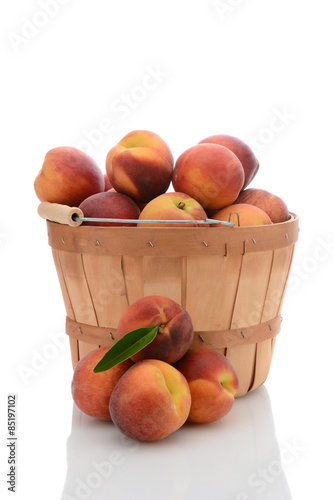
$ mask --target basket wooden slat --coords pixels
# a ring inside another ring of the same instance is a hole
[[[143,257],[141,256],[123,255],[122,260],[122,268],[124,276],[128,302],[130,304],[143,296],[143,289],[144,287],[142,270],[143,268]]]
[[[156,295],[162,295],[171,298],[180,304],[182,304],[182,297],[184,284],[183,275],[183,257],[167,257],[163,256],[159,257],[149,257],[145,256],[142,260],[142,266],[143,296]]]
[[[242,257],[242,262],[231,322],[230,328],[236,328],[255,325],[260,323],[260,317],[264,304],[267,288],[272,259],[272,251],[246,254]],[[227,349],[226,355],[239,375],[239,385],[238,396],[247,393],[252,384],[254,376],[256,349],[256,344],[234,346]]]
[[[269,281],[260,323],[266,322],[271,318],[280,314],[284,295],[291,265],[294,247],[288,247],[283,249],[276,249],[273,253],[272,267],[270,271]],[[273,355],[275,342],[275,337],[273,338],[256,344],[256,348],[255,369],[253,383],[249,390],[253,389],[263,384],[268,376]]]
[[[123,228],[79,227],[70,227],[47,221],[49,240],[51,246],[68,318],[72,319],[71,332],[75,322],[97,328],[89,341],[80,340],[78,333],[70,337],[70,344],[73,368],[84,354],[102,345],[110,345],[112,334],[116,329],[120,318],[130,304],[141,297],[149,295],[163,295],[171,298],[183,306],[192,318],[195,333],[194,346],[213,348],[226,355],[233,365],[239,377],[240,385],[237,396],[241,396],[263,384],[268,375],[274,350],[275,336],[265,336],[264,340],[244,342],[239,341],[226,345],[220,342],[212,346],[210,341],[205,345],[205,333],[208,339],[216,338],[216,332],[228,330],[254,328],[274,321],[274,326],[281,310],[298,233],[298,217],[293,215],[290,221],[269,227],[237,228],[150,228]],[[97,333],[104,328],[103,335]]]
[[[219,307],[222,291],[221,287],[222,283],[217,277],[221,268],[223,256],[212,256],[208,259],[201,256],[188,256],[186,260],[186,302],[185,307],[192,319],[193,323],[198,331],[215,330],[219,330]],[[211,278],[215,275],[216,279]]]
[[[96,318],[97,325],[102,325],[106,327],[117,328],[118,323],[121,315],[128,306],[128,300],[126,294],[126,286],[122,268],[122,256],[96,256],[88,254],[82,254],[82,263],[86,282],[88,287],[92,305]]]
[[[56,269],[65,307],[67,316],[75,321],[76,319],[72,305],[68,291],[60,259],[60,251],[54,248],[52,248],[53,259],[55,264]],[[69,337],[73,369],[77,362],[80,358],[79,347],[79,343],[75,338]]]
[[[59,254],[59,259],[68,296],[70,297],[70,301],[75,320],[93,325],[98,326],[98,323],[93,301],[88,284],[83,263],[82,255],[73,253],[60,251]],[[79,359],[92,350],[98,348],[99,344],[89,344],[79,341],[78,344]]]

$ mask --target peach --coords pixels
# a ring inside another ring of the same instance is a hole
[[[177,430],[184,424],[190,411],[191,399],[189,387],[184,376],[171,365],[160,360],[147,359],[135,364],[129,369],[118,382],[111,395],[110,402],[110,413],[112,420],[118,429],[128,437],[141,441],[151,442],[161,440]]]
[[[87,198],[78,207],[83,211],[84,217],[99,218],[133,219],[137,220],[141,211],[132,199],[125,195],[110,191],[98,193]],[[86,221],[81,224],[83,225],[98,226],[136,226],[136,222],[128,223],[102,222]]]
[[[140,351],[131,357],[134,362],[149,358],[158,359],[172,364],[182,357],[189,348],[193,339],[193,326],[192,321],[188,313],[177,303],[168,297],[154,295],[141,298],[133,302],[124,312],[119,321],[117,331],[115,335],[117,340],[121,338],[127,333],[135,329],[152,326],[159,326],[159,330],[153,341]]]
[[[225,147],[232,151],[236,155],[240,161],[243,167],[244,171],[244,183],[241,189],[244,189],[248,186],[255,176],[259,168],[259,163],[254,153],[250,147],[244,142],[240,139],[231,135],[218,134],[208,137],[198,143],[212,143],[220,145]]]
[[[81,411],[90,416],[105,420],[111,420],[109,409],[109,402],[112,391],[121,377],[133,364],[132,360],[127,360],[119,364],[107,371],[99,373],[94,373],[93,370],[95,366],[101,359],[109,349],[109,347],[104,347],[91,351],[82,357],[75,367],[71,385],[72,396],[76,405]]]
[[[112,189],[112,186],[108,177],[106,173],[105,172],[104,177],[105,189],[103,190],[108,191]]]
[[[168,192],[157,197],[150,201],[143,209],[140,215],[139,219],[148,220],[205,220],[207,217],[206,213],[200,204],[193,198],[183,193],[175,192]],[[175,227],[194,227],[199,224],[164,224],[161,226],[161,224],[146,224],[140,224],[140,226],[154,226],[164,227],[168,226]]]
[[[212,219],[224,221],[230,221],[235,223],[235,226],[250,226],[259,225],[272,224],[270,217],[261,209],[252,205],[243,203],[231,205],[220,210],[212,216]],[[212,228],[217,226],[215,224],[211,224]]]
[[[198,144],[188,149],[180,155],[176,162],[172,178],[172,183],[175,191],[182,192],[187,194],[197,200],[205,210],[210,210],[219,209],[232,203],[235,201],[244,183],[244,171],[241,163],[235,154],[228,149],[216,144],[208,144]]]
[[[140,213],[143,209],[147,204],[148,203],[137,203],[138,206],[140,210]]]
[[[47,201],[76,207],[86,198],[94,194],[104,191],[105,187],[103,173],[93,159],[88,155],[82,151],[72,147],[57,147],[47,152],[42,167],[37,176],[34,182],[34,186],[36,194],[40,201]]]
[[[181,360],[174,365],[185,377],[189,385],[191,396],[191,406],[188,418],[189,421],[197,423],[209,423],[218,420],[227,414],[232,408],[234,401],[234,396],[238,389],[238,378],[231,364],[225,356],[211,349],[190,349]]]
[[[106,160],[106,168],[107,174],[112,185],[118,192],[128,195],[135,201],[139,203],[147,203],[154,198],[167,191],[171,181],[173,166],[173,157],[170,149],[163,139],[153,132],[144,130],[135,130],[124,136],[120,142],[109,151]]]
[[[288,208],[285,202],[279,197],[263,189],[258,189],[252,188],[240,192],[239,196],[235,203],[244,203],[248,204],[253,205],[261,209],[268,214],[272,222],[275,223],[283,222],[289,220],[290,216]]]

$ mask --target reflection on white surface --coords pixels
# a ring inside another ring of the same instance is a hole
[[[67,442],[68,471],[66,476],[62,500],[82,500],[86,499],[101,500],[179,500],[183,499],[232,500],[290,500],[291,496],[281,462],[281,452],[275,436],[274,425],[269,396],[265,387],[262,387],[242,398],[237,399],[231,412],[218,422],[206,425],[198,425],[187,423],[179,430],[162,441],[154,443],[140,443],[125,437],[115,427],[112,423],[95,420],[85,415],[74,405],[72,430]]]

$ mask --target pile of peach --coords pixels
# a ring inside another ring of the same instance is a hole
[[[211,349],[190,349],[193,337],[193,326],[190,316],[178,303],[164,296],[149,296],[137,300],[129,306],[119,321],[116,337],[117,342],[112,348],[104,347],[92,351],[84,356],[75,366],[72,383],[72,394],[74,401],[80,410],[93,417],[112,421],[123,434],[136,440],[149,442],[161,440],[178,429],[187,421],[198,423],[209,423],[222,418],[231,410],[238,387],[238,378],[232,366],[225,356]],[[158,333],[151,342],[133,355],[123,360],[109,369],[96,373],[96,368],[111,350],[132,331],[147,327],[158,327]]]
[[[180,155],[175,163],[170,149],[163,139],[153,132],[142,130],[136,130],[123,137],[118,144],[111,148],[106,157],[106,174],[102,171],[92,158],[80,150],[70,147],[60,147],[50,150],[46,155],[42,168],[38,174],[34,183],[35,191],[39,200],[58,203],[81,208],[85,217],[140,220],[203,220],[207,218],[229,221],[241,226],[268,224],[283,222],[290,218],[288,208],[281,198],[262,189],[247,188],[257,173],[259,166],[258,160],[248,145],[236,137],[221,134],[208,137],[188,149]],[[136,225],[136,223],[94,222],[84,222],[90,225]]]

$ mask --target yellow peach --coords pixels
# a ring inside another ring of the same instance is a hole
[[[190,349],[174,366],[184,375],[189,385],[191,396],[191,407],[188,420],[197,423],[209,423],[218,420],[227,414],[232,408],[234,401],[234,397],[238,389],[238,378],[231,364],[224,355],[210,349]]]
[[[213,215],[211,219],[217,220],[234,222],[236,226],[252,226],[259,225],[272,224],[270,217],[261,209],[252,205],[243,203],[239,203],[237,204],[233,204],[220,210]],[[212,224],[212,227],[216,227],[217,225]]]
[[[150,131],[142,130],[135,130],[126,135],[122,140],[109,151],[106,160],[106,168],[107,174],[112,185],[116,191],[127,195],[138,203],[147,203],[157,196],[167,191],[171,181],[173,166],[173,157],[170,149],[164,140],[156,134]]]
[[[93,159],[84,152],[72,147],[60,147],[49,150],[46,155],[41,169],[35,179],[34,186],[36,194],[40,201],[44,201],[77,207],[85,198],[105,190],[105,185],[103,173]]]
[[[141,441],[153,442],[163,439],[181,427],[187,420],[191,404],[191,397],[189,387],[184,376],[170,364],[154,359],[147,359],[134,364],[121,378],[112,392],[110,400],[110,414],[113,422],[122,433],[131,438]]]
[[[235,201],[244,183],[244,171],[241,163],[237,157],[233,152],[226,148],[217,144],[208,144],[199,144],[190,148],[180,155],[176,162],[172,177],[172,183],[175,191],[185,193],[198,201],[205,210],[210,210],[219,209],[232,203]]]

